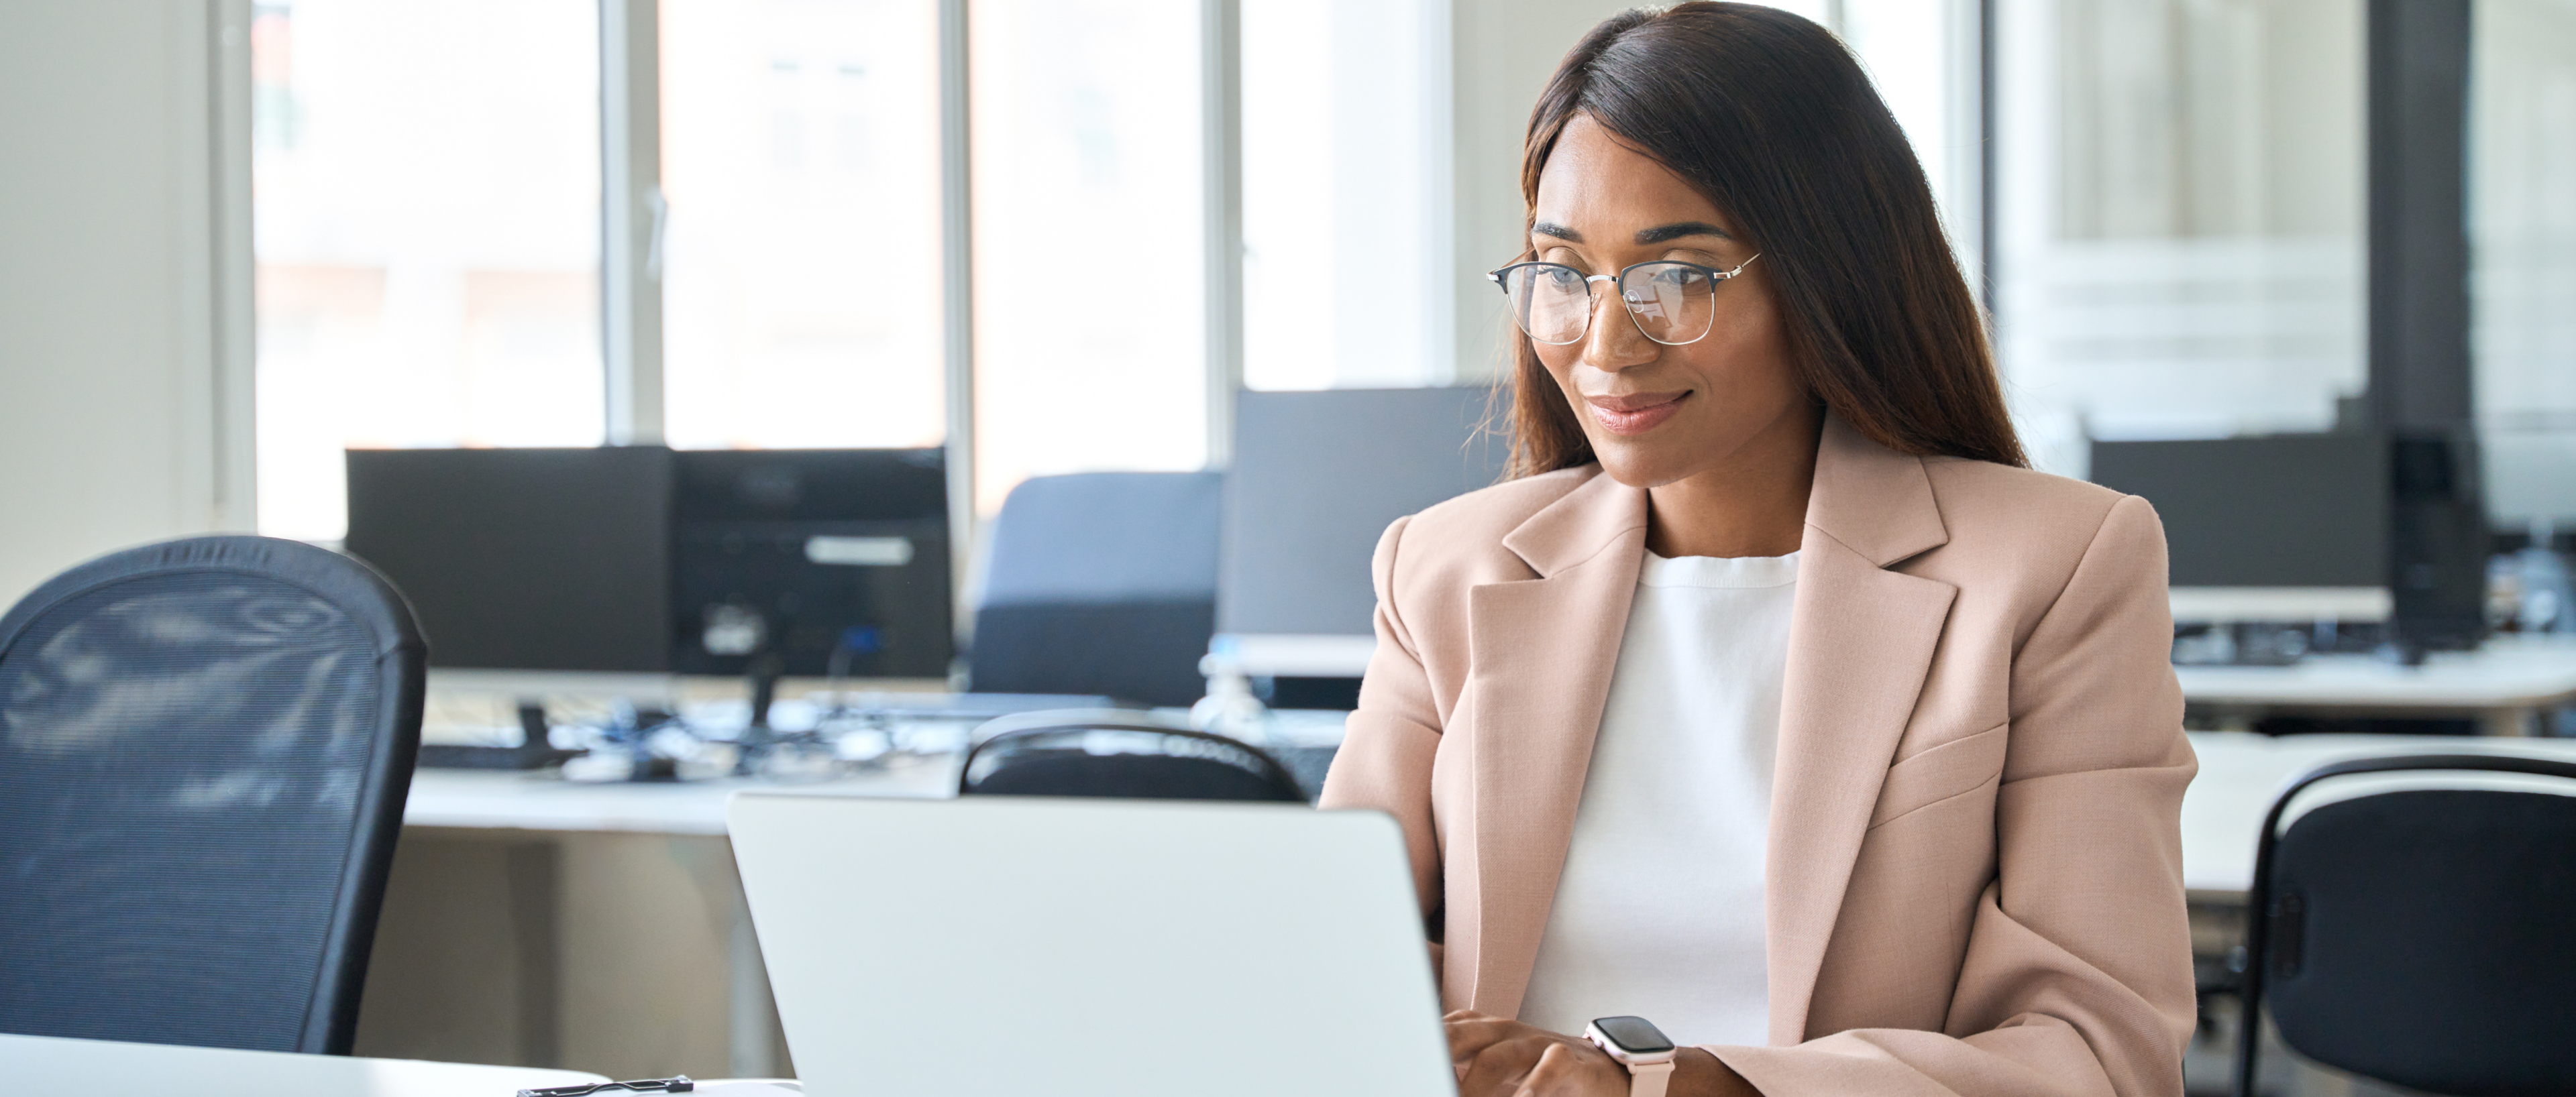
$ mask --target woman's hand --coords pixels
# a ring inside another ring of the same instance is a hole
[[[1462,1097],[1627,1097],[1631,1081],[1625,1068],[1587,1040],[1555,1033],[1518,1022],[1460,1009],[1443,1017]],[[1668,1097],[1761,1097],[1758,1091],[1714,1056],[1696,1047],[1681,1048],[1667,1088]]]
[[[1457,1010],[1444,1017],[1453,1063],[1458,1074],[1460,1097],[1624,1097],[1629,1091],[1629,1078],[1625,1068],[1587,1040],[1547,1031],[1513,1020],[1486,1015],[1470,1010]]]

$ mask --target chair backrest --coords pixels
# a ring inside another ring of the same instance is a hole
[[[1041,714],[1005,718],[1021,726],[980,738],[965,760],[958,790],[960,795],[1011,795],[1275,802],[1305,802],[1307,798],[1289,771],[1263,751],[1239,741],[1196,731],[1158,726],[1147,719],[1071,714],[1061,722],[1047,723]]]
[[[994,524],[969,663],[972,687],[976,692],[1097,695],[1162,705],[1190,704],[1206,690],[1197,668],[1214,630],[1218,533],[1223,480],[1221,473],[1093,473],[1030,479],[1013,490]]]
[[[2408,1088],[2435,1093],[2502,1096],[2576,1093],[2576,1043],[2567,1027],[2576,1013],[2576,795],[2491,788],[2406,789],[2318,805],[2275,834],[2292,796],[2316,781],[2362,773],[2470,770],[2563,778],[2576,794],[2576,764],[2497,755],[2364,758],[2322,766],[2295,780],[2275,802],[2259,840],[2246,964],[2246,1034],[2259,1032],[2260,1007],[2268,1003],[2283,1043],[2319,1063]],[[2238,1092],[2251,1094],[2257,1038],[2240,1037]]]
[[[256,537],[197,537],[125,550],[77,567],[39,587],[0,619],[0,1032],[345,1055],[354,1030],[363,976],[415,757],[423,699],[425,646],[399,593],[359,561],[304,544]]]

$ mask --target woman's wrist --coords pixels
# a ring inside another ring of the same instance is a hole
[[[1698,1047],[1684,1047],[1676,1054],[1674,1070],[1668,1083],[1667,1097],[1760,1097],[1758,1091],[1710,1052]]]

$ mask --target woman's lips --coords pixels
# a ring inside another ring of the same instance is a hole
[[[1663,423],[1678,411],[1680,405],[1691,393],[1686,390],[1679,392],[1647,393],[1619,396],[1595,396],[1586,398],[1596,421],[1614,434],[1627,435],[1641,434]]]

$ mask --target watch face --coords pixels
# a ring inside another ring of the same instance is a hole
[[[1622,1051],[1632,1055],[1655,1054],[1674,1051],[1676,1046],[1651,1023],[1640,1017],[1632,1016],[1617,1016],[1594,1019],[1591,1024],[1608,1038]]]

